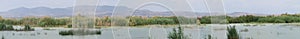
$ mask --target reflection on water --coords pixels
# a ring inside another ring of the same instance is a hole
[[[102,28],[102,34],[100,35],[93,35],[75,36],[62,36],[58,34],[60,32],[58,31],[70,30],[70,28],[50,28],[55,30],[45,30],[42,28],[37,27],[36,26],[35,31],[0,31],[0,36],[2,37],[3,35],[5,39],[117,39],[121,38],[132,39],[148,39],[150,38],[167,39],[168,33],[172,31],[172,27],[166,28],[132,28],[124,29],[114,28],[115,31],[114,31],[110,28]],[[240,38],[245,39],[295,39],[300,38],[300,37],[297,36],[300,36],[300,26],[292,26],[274,25],[269,25],[259,26],[261,25],[255,26],[250,26],[236,25],[236,28],[239,34]],[[210,31],[211,26],[191,26],[189,27],[183,27],[184,29],[184,34],[188,36],[189,38],[194,39],[206,39],[210,34],[212,38],[219,38],[216,36],[221,36],[223,35],[218,35],[218,33],[214,33]],[[214,32],[223,31],[223,29],[217,29],[217,27],[214,31]],[[166,29],[164,30],[161,29]],[[226,30],[225,28],[224,30]],[[226,37],[225,35],[224,37]],[[116,31],[117,30],[119,31]]]

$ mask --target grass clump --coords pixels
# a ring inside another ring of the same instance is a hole
[[[239,39],[239,35],[235,27],[236,26],[228,26],[227,29],[227,33],[228,31],[227,35],[228,39]]]
[[[184,30],[180,27],[179,26],[177,31],[176,28],[173,28],[173,32],[169,33],[168,38],[171,39],[190,39],[188,37],[184,35],[183,31]]]

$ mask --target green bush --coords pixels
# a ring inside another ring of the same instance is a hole
[[[96,31],[96,34],[101,34],[101,31]]]
[[[70,24],[66,26],[69,28],[72,28],[72,25]]]
[[[1,23],[0,26],[0,30],[6,30],[6,25]]]
[[[24,31],[25,30],[31,30],[31,27],[29,25],[25,25]]]

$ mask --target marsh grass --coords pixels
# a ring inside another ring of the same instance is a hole
[[[227,33],[228,31],[227,35],[228,39],[239,39],[239,35],[235,27],[236,26],[228,26],[227,29]]]
[[[183,30],[181,27],[176,28],[178,29],[177,31],[175,27],[174,29],[173,27],[173,32],[170,32],[168,36],[169,39],[189,39],[188,36],[186,36],[184,35]]]

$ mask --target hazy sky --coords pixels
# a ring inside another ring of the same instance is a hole
[[[222,0],[224,1],[224,5],[226,12],[243,12],[260,13],[283,13],[287,12],[290,13],[294,13],[299,12],[300,14],[300,0]],[[22,7],[32,8],[37,7],[44,7],[57,8],[72,7],[74,4],[75,0],[0,0],[0,12],[6,11],[12,9]],[[200,12],[207,12],[207,8],[206,8],[203,0],[187,0],[190,2],[191,6],[195,11]],[[117,4],[118,0],[100,0],[100,6],[103,5],[109,5],[114,6],[112,5]],[[160,7],[154,6],[148,6],[141,9],[150,9],[154,11],[162,11],[167,10]],[[134,0],[133,2],[135,2]]]

